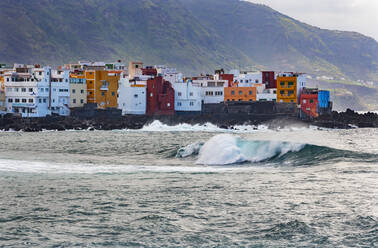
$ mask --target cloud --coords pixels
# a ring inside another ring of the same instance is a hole
[[[355,31],[372,37],[378,40],[378,30],[377,26],[378,22],[378,0],[247,0],[256,3],[261,3],[267,5],[280,12],[306,23],[323,28],[350,31]]]

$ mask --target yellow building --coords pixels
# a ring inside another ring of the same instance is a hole
[[[296,103],[298,103],[298,101],[300,94],[302,88],[305,87],[306,82],[306,78],[304,74],[294,73],[283,73],[278,75],[277,80],[277,102]]]
[[[93,70],[89,70],[84,72],[86,80],[87,88],[87,103],[97,103],[98,108],[117,108],[118,104],[117,103],[117,98],[118,84],[120,77],[120,72],[116,71]]]
[[[87,102],[87,88],[85,76],[82,72],[82,74],[71,73],[70,76],[70,99],[69,106],[70,108],[79,107],[83,107]]]

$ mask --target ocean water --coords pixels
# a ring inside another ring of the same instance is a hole
[[[155,122],[140,130],[40,132],[36,133],[10,132],[0,132],[0,247],[378,247],[378,129],[335,130],[295,127],[269,131],[265,126],[240,126],[232,130],[224,130],[210,124],[192,126],[184,124],[172,127]]]

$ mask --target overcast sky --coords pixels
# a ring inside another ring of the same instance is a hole
[[[280,12],[296,19],[311,25],[317,26],[321,28],[333,29],[349,31],[356,31],[368,36],[375,38],[378,42],[378,0],[247,0],[256,3],[261,3],[267,5]]]

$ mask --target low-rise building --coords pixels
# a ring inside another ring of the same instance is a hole
[[[87,102],[87,88],[86,81],[85,77],[83,73],[72,73],[71,72],[69,82],[70,80],[70,87],[69,91],[70,95],[69,106],[70,108],[79,107],[83,107]]]
[[[301,91],[305,86],[306,88],[306,78],[305,74],[299,73],[294,73],[290,72],[288,73],[280,73],[277,78],[277,101],[280,102],[294,103],[298,103],[299,101]]]
[[[130,114],[139,115],[146,115],[146,107],[147,103],[146,94],[147,96],[146,89],[146,84],[138,84],[138,81],[132,80],[134,81],[129,81],[128,77],[124,77],[119,80],[118,97],[118,108],[122,110],[122,115]]]
[[[198,86],[194,86],[191,80],[187,80],[187,82],[183,83],[173,83],[173,87],[175,91],[175,111],[178,112],[200,112],[202,109],[202,99],[201,95],[202,89]]]
[[[209,79],[205,78],[207,79],[197,79],[193,80],[193,85],[199,87],[201,87],[201,94],[202,100],[204,104],[215,103],[219,103],[224,102],[224,90],[228,85],[228,80],[219,80]]]
[[[277,88],[277,84],[276,75],[274,71],[262,71],[262,82],[265,86],[266,89],[273,89]]]
[[[224,89],[225,93],[224,96],[224,100],[225,102],[236,101],[241,101],[245,102],[256,101],[256,87],[252,86],[253,87],[240,87],[234,86],[236,87],[228,87]]]
[[[50,101],[49,105],[51,112],[59,115],[66,116],[70,114],[69,104],[70,100],[70,94],[69,90],[70,86],[69,79],[69,70],[53,70],[49,67],[46,67],[45,70],[44,81],[49,83],[50,89]]]
[[[98,107],[102,109],[109,108],[118,108],[117,98],[118,84],[120,77],[120,73],[101,70],[90,70],[84,72],[85,77],[87,85],[87,103],[96,103]]]
[[[154,78],[147,81],[147,112],[146,110],[147,115],[174,115],[174,111],[175,109],[174,105],[175,103],[174,99],[175,95],[174,90],[171,83],[165,80],[160,76]]]
[[[6,109],[8,113],[15,113],[19,114],[23,117],[43,117],[52,113],[49,109],[49,84],[43,80],[44,81],[39,81],[34,78],[31,73],[18,73],[14,72],[4,76],[4,83],[6,95]]]
[[[272,101],[276,102],[277,100],[277,90],[273,88],[268,88],[270,89],[264,89],[261,91],[257,91],[256,100],[257,101]]]

